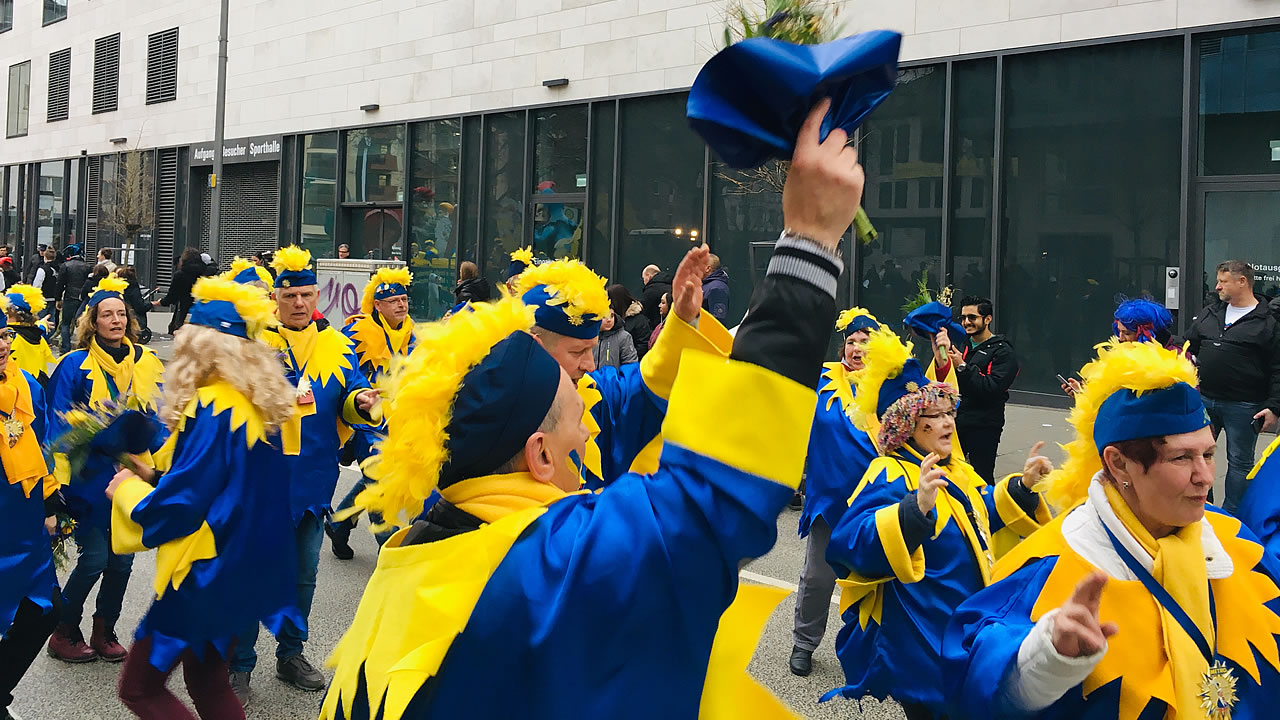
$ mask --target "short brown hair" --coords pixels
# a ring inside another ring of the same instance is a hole
[[[1216,271],[1219,273],[1225,272],[1244,277],[1251,285],[1254,280],[1254,268],[1248,263],[1237,260],[1229,260],[1218,264]]]
[[[1112,443],[1106,447],[1115,447],[1125,458],[1141,464],[1145,471],[1149,471],[1159,458],[1159,447],[1165,443],[1164,437],[1156,436],[1129,440]],[[1106,462],[1104,452],[1103,463],[1103,470],[1105,477],[1115,481]]]

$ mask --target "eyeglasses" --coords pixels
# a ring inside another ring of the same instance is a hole
[[[979,320],[984,316],[973,314],[965,314],[960,316],[961,320],[971,321],[975,321]]]
[[[0,331],[0,340],[11,341],[15,339],[17,334],[15,330],[11,329],[4,329]]]
[[[954,409],[942,412],[939,413],[921,414],[918,416],[923,419],[940,419],[944,417],[948,417],[954,420],[957,416],[957,411]]]

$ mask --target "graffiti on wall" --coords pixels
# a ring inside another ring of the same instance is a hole
[[[361,291],[354,282],[349,281],[346,277],[331,276],[321,280],[319,292],[318,309],[331,323],[340,325],[346,318],[358,313],[360,309]]]

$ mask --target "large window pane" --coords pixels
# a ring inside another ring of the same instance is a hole
[[[916,293],[919,281],[926,276],[929,288],[937,290],[941,257],[943,147],[946,71],[942,65],[900,70],[897,86],[887,100],[871,114],[863,127],[860,153],[867,177],[862,204],[880,236],[867,244],[859,244],[859,304],[869,309],[880,321],[897,325],[903,317],[901,306]]]
[[[58,239],[59,247],[78,242],[79,226],[79,194],[82,160],[72,160],[70,164],[71,172],[67,188],[67,198],[68,214],[67,226]]]
[[[1273,31],[1216,38],[1204,38],[1199,41],[1200,82],[1200,171],[1202,175],[1280,174],[1280,35],[1280,31]]]
[[[525,112],[509,112],[486,116],[483,187],[484,199],[484,212],[481,241],[485,259],[483,270],[484,276],[496,285],[502,283],[511,252],[525,244],[522,220],[527,193],[524,186]]]
[[[43,24],[47,25],[67,18],[67,0],[44,0],[43,5]]]
[[[587,105],[547,108],[534,111],[535,155],[534,185],[537,192],[551,191],[560,194],[585,193],[587,188]]]
[[[1005,63],[1004,225],[999,298],[995,308],[995,332],[1007,333],[1022,363],[1016,389],[1059,393],[1055,373],[1069,374],[1090,359],[1093,345],[1110,334],[1110,320],[1119,296],[1163,298],[1165,266],[1178,264],[1179,175],[1181,143],[1181,38],[1171,38],[1009,57]]]
[[[404,185],[405,129],[403,125],[379,127],[355,129],[347,132],[345,186],[344,202],[357,203],[371,202],[392,204],[404,202]]]
[[[1206,304],[1218,301],[1214,292],[1217,264],[1229,260],[1242,260],[1254,266],[1255,278],[1254,291],[1273,298],[1280,294],[1280,190],[1242,191],[1210,192],[1205,195],[1204,220],[1205,248],[1204,289]]]
[[[947,281],[959,295],[989,295],[991,271],[992,189],[995,125],[995,59],[985,59],[953,65],[952,113],[953,117],[950,238],[951,274]]]
[[[467,261],[478,262],[479,252],[477,243],[480,221],[479,211],[481,194],[480,160],[482,142],[481,127],[482,119],[476,115],[462,119],[463,156],[460,218],[455,210],[455,217],[459,220],[458,241],[458,262]]]
[[[64,188],[65,182],[63,161],[43,162],[39,167],[39,175],[36,219],[36,246],[56,246],[63,235],[63,215],[65,192]]]
[[[745,314],[755,282],[761,279],[774,243],[784,227],[781,203],[781,190],[785,175],[785,166],[775,161],[757,170],[736,171],[713,159],[711,181],[710,228],[708,237],[723,266],[730,269],[734,287],[730,297],[729,320],[734,324]]]
[[[13,0],[0,0],[0,32],[12,29],[13,11]]]
[[[620,106],[620,160],[619,175],[620,199],[617,275],[610,281],[624,284],[638,297],[642,288],[642,269],[650,263],[673,272],[690,246],[694,230],[702,237],[702,200],[705,179],[704,144],[689,128],[685,116],[686,93],[622,100]],[[731,304],[746,290],[737,282],[748,275],[746,268],[728,267]],[[728,251],[728,243],[709,237],[712,252]]]
[[[329,257],[334,255],[334,232],[337,174],[337,146],[338,136],[335,131],[304,136],[302,144],[302,164],[303,170],[301,204],[300,241],[302,247],[318,257]]]
[[[452,292],[456,270],[457,238],[456,216],[459,203],[459,166],[461,146],[461,120],[454,118],[414,124],[411,129],[413,134],[411,192],[408,264],[413,276],[410,298],[410,310],[414,318],[437,320],[454,304]]]
[[[17,188],[19,181],[19,170],[17,165],[0,169],[0,179],[4,186],[3,190],[4,194],[0,199],[0,244],[14,245],[13,240],[16,236],[17,218]]]
[[[612,237],[611,227],[614,173],[614,157],[616,122],[615,102],[603,101],[592,105],[592,176],[590,180],[591,210],[586,241],[585,262],[600,275],[607,276],[610,272],[610,249]]]
[[[14,137],[25,136],[28,131],[30,85],[30,61],[9,67],[6,137]]]

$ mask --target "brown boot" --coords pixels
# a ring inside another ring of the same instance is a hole
[[[85,641],[79,627],[64,623],[58,623],[48,643],[47,652],[50,656],[68,663],[84,663],[96,660],[98,655]]]
[[[108,627],[104,619],[94,617],[90,645],[100,658],[108,662],[120,662],[127,658],[128,650],[120,644],[113,627]]]

